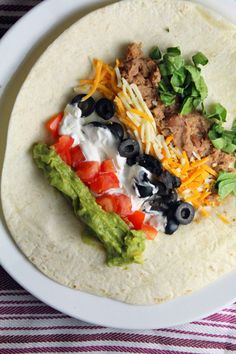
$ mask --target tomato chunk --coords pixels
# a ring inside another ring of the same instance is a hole
[[[125,217],[131,213],[132,211],[132,205],[130,197],[124,194],[117,194],[119,195],[114,195],[114,199],[113,203],[114,207],[114,211],[118,214],[123,217]]]
[[[140,230],[144,222],[145,217],[145,213],[141,211],[135,211],[135,212],[127,216],[128,220],[133,224],[135,230]]]
[[[69,149],[70,149],[73,144],[74,140],[72,137],[66,135],[62,135],[64,136],[59,137],[58,141],[53,145],[56,151],[59,152]]]
[[[146,238],[149,240],[154,240],[158,233],[158,232],[155,228],[150,225],[146,224],[143,224],[141,229],[145,232]]]
[[[114,164],[112,160],[106,160],[102,162],[101,167],[101,172],[114,172],[115,174],[116,170]]]
[[[72,165],[71,163],[72,168],[76,170],[78,167],[80,162],[85,161],[85,157],[79,145],[76,146],[72,148],[71,147],[70,154],[71,152]]]
[[[103,196],[96,198],[96,202],[107,212],[114,212],[113,200],[113,196],[111,195],[103,195]]]
[[[103,209],[108,212],[114,212],[125,218],[125,217],[131,213],[131,207],[132,207],[130,198],[123,194],[112,195],[106,194],[102,196],[97,198],[96,199],[97,203],[102,206]]]
[[[74,139],[69,136],[61,136],[58,141],[58,142],[53,145],[57,153],[65,163],[71,166],[72,160],[71,162],[71,158],[70,149],[73,144],[74,140]]]
[[[52,117],[46,122],[45,126],[46,128],[49,132],[53,138],[57,138],[59,135],[59,130],[60,122],[62,121],[63,117],[63,112],[61,112],[56,115]]]
[[[92,182],[95,179],[99,172],[100,168],[100,163],[96,161],[84,161],[79,163],[76,172],[77,174],[81,179],[84,183],[88,184]]]
[[[101,194],[113,188],[118,188],[119,186],[119,181],[115,173],[111,172],[106,172],[108,173],[99,173],[93,181],[91,182],[90,187],[92,191],[98,194]]]

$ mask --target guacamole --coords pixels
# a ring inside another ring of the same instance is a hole
[[[34,145],[33,150],[33,158],[37,166],[43,170],[45,176],[51,185],[60,191],[71,203],[73,207],[75,215],[87,225],[96,235],[100,242],[104,245],[107,255],[107,264],[112,265],[119,266],[135,262],[142,263],[142,255],[145,248],[145,239],[143,231],[130,230],[128,226],[117,214],[105,212],[96,202],[94,197],[89,190],[80,179],[68,165],[66,165],[54,149],[44,144],[39,143]]]

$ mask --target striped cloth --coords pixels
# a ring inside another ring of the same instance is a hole
[[[136,331],[111,329],[105,327],[93,326],[68,317],[45,305],[36,299],[24,290],[15,282],[0,268],[0,354],[59,353],[91,353],[95,354],[110,353],[173,354],[185,354],[189,353],[200,354],[213,354],[236,353],[236,304],[208,317],[203,320],[172,328],[155,330],[140,330]]]
[[[34,6],[40,3],[42,1],[40,0],[20,0],[22,1],[16,0],[0,0],[0,37],[4,35],[9,28],[21,17]]]
[[[229,308],[222,310],[219,314],[214,314],[200,321],[172,328],[156,330],[137,331],[119,330],[90,325],[68,317],[42,303],[28,293],[9,277],[0,266],[0,354],[60,353],[131,353],[154,354],[185,354],[189,353],[202,354],[236,353],[236,303]],[[33,6],[40,2],[40,0],[0,0],[0,36],[4,34],[12,24]]]

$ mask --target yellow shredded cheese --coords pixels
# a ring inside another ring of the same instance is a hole
[[[222,214],[217,213],[217,217],[226,224],[231,224],[231,222]]]
[[[90,90],[87,95],[83,97],[82,101],[84,101],[86,100],[94,94],[97,89],[97,87],[99,83],[101,80],[101,75],[103,63],[101,61],[97,60],[95,66],[96,73],[95,78],[92,85]]]
[[[83,87],[89,87],[88,94],[84,97],[84,101],[91,96],[96,90],[102,93],[106,97],[114,100],[116,107],[117,115],[120,120],[132,133],[139,143],[141,150],[158,158],[162,163],[164,168],[176,176],[180,178],[182,183],[178,191],[183,199],[193,204],[193,207],[200,208],[201,214],[207,217],[208,213],[203,206],[215,206],[217,202],[212,196],[212,188],[218,175],[217,172],[207,165],[208,157],[201,159],[199,155],[194,152],[190,160],[185,151],[181,152],[173,143],[174,138],[170,135],[165,139],[163,135],[158,133],[157,127],[153,116],[142,96],[141,92],[136,84],[129,84],[125,78],[122,78],[119,68],[120,62],[117,58],[115,67],[113,68],[100,60],[94,60],[93,63],[95,71],[95,75],[93,79],[87,80],[80,80],[80,84],[76,91]],[[223,217],[225,222],[226,218]]]
[[[209,213],[204,207],[203,207],[199,208],[199,209],[201,213],[204,217],[209,217],[210,214]]]

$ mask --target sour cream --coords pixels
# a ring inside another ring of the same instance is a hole
[[[156,214],[152,214],[146,215],[145,221],[149,223],[152,226],[160,231],[165,232],[165,228],[167,224],[167,217],[163,216],[163,214],[159,212],[154,213]]]
[[[151,179],[151,173],[143,167],[136,164],[132,166],[128,166],[126,162],[126,158],[120,156],[118,150],[117,140],[109,129],[105,129],[101,127],[95,127],[91,125],[88,125],[89,120],[83,117],[79,107],[68,104],[65,109],[64,116],[59,129],[59,135],[70,135],[74,140],[73,146],[80,145],[80,146],[87,161],[96,161],[101,162],[107,159],[111,159],[115,165],[120,183],[120,189],[111,189],[106,193],[113,194],[119,194],[123,193],[130,196],[132,204],[132,209],[133,211],[141,209],[143,204],[148,198],[139,198],[135,188],[135,182],[137,182],[140,175],[146,173],[147,177]],[[156,223],[153,219],[151,223]]]
[[[82,112],[78,107],[71,105],[68,104],[65,109],[64,112],[64,116],[62,121],[60,125],[59,132],[60,135],[66,135],[71,136],[74,140],[73,146],[75,146],[79,144],[82,135],[80,117],[81,119]]]

